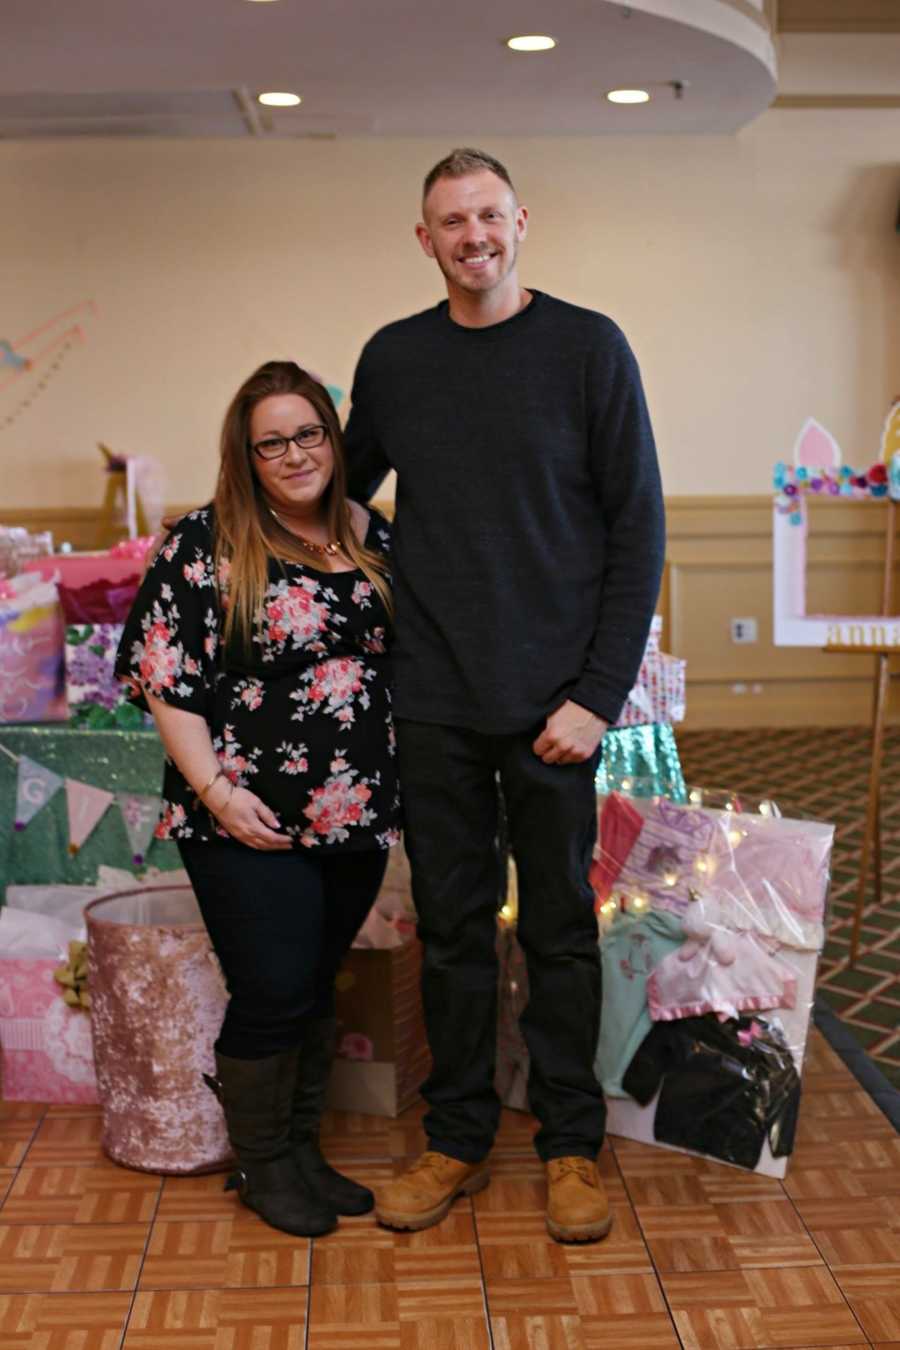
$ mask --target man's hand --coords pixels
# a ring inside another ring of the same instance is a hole
[[[544,729],[533,745],[534,752],[547,764],[574,764],[586,761],[594,754],[609,724],[597,715],[571,700],[568,700],[548,717]]]

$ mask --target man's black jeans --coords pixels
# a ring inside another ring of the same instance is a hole
[[[518,869],[518,936],[527,960],[530,998],[520,1023],[530,1054],[529,1101],[540,1123],[534,1146],[542,1160],[574,1154],[594,1159],[602,1141],[606,1114],[601,1090],[592,1072],[602,1000],[597,926],[588,874],[596,832],[595,775],[599,754],[579,765],[545,765],[530,748],[543,726],[524,734],[493,736],[452,727],[401,720],[397,724],[399,766],[415,900],[424,952],[422,983],[426,1026],[435,1065],[422,1090],[429,1107],[424,1123],[430,1147],[466,1162],[481,1161],[492,1145],[501,1110],[494,1088],[497,1000],[496,916],[502,863],[496,847],[498,807],[495,776],[498,772],[506,805],[508,836]]]

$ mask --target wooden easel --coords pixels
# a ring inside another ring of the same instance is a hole
[[[872,653],[876,655],[873,688],[872,737],[866,818],[860,860],[860,869],[851,937],[850,966],[856,962],[860,940],[860,932],[870,865],[874,861],[874,884],[876,905],[882,902],[882,866],[880,810],[884,731],[891,674],[889,667],[890,656],[898,651],[897,646],[866,645],[860,646],[829,645],[828,652]],[[885,549],[881,615],[887,618],[893,615],[893,583],[897,502],[887,497]]]
[[[107,464],[107,475],[104,499],[100,509],[97,547],[107,547],[124,537],[128,537],[128,484],[125,457],[117,455],[101,442],[97,445]],[[135,493],[134,505],[137,533],[143,536],[151,533],[139,494]]]

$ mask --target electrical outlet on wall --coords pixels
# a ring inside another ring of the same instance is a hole
[[[731,618],[730,623],[731,639],[733,643],[743,644],[756,643],[758,639],[758,625],[755,617],[746,617],[742,618]]]

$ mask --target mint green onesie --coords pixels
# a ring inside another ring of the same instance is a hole
[[[601,937],[603,988],[601,1027],[594,1068],[605,1094],[618,1097],[628,1097],[622,1087],[622,1079],[634,1055],[653,1025],[647,1007],[646,984],[648,975],[662,959],[681,945],[685,937],[681,920],[677,915],[661,910],[651,910],[641,915],[617,914],[611,925]]]

